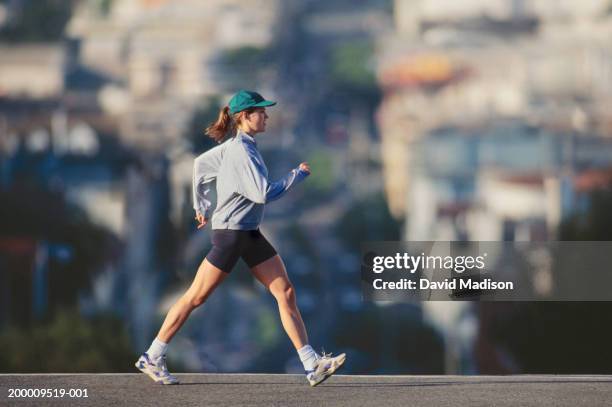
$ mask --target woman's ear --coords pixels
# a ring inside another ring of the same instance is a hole
[[[241,123],[247,120],[248,119],[248,115],[247,111],[241,111],[238,115],[237,119],[238,123]]]

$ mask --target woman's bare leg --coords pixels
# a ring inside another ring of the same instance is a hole
[[[282,325],[297,351],[308,344],[308,336],[300,313],[296,303],[295,291],[293,286],[289,279],[283,262],[279,255],[275,256],[251,268],[251,271],[255,276],[271,293],[277,299]]]
[[[204,303],[209,296],[220,283],[229,275],[213,265],[205,258],[200,266],[192,284],[182,297],[171,307],[157,336],[157,339],[163,342],[168,343],[184,323],[192,311],[199,306]]]

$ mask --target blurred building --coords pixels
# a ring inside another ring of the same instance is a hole
[[[410,2],[397,0],[394,4],[395,33],[379,40],[378,80],[384,94],[378,113],[385,188],[390,210],[395,217],[405,221],[404,240],[555,240],[560,222],[568,215],[589,205],[581,188],[602,185],[612,165],[612,117],[607,107],[612,103],[612,50],[608,44],[612,34],[612,15],[607,0],[592,0],[583,2],[561,1],[500,0],[484,1],[419,0]],[[464,302],[443,304],[423,303],[424,316],[446,337],[446,372],[468,371],[485,365],[461,367],[464,360],[475,360],[469,355],[488,340],[478,333],[487,322],[478,318],[477,309]],[[502,373],[517,369],[496,350],[488,363]]]
[[[66,63],[64,48],[60,45],[39,44],[35,45],[20,46],[0,45],[0,97],[16,97],[36,99],[45,99],[58,97],[63,92]]]
[[[108,112],[121,117],[123,138],[128,142],[149,149],[160,150],[179,139],[192,111],[203,97],[235,91],[227,80],[221,61],[225,52],[246,47],[261,49],[268,47],[273,39],[275,23],[281,10],[277,1],[240,2],[235,0],[195,1],[177,1],[122,0],[113,2],[108,10],[103,10],[98,3],[81,2],[67,29],[69,36],[78,41],[78,60],[84,67],[109,77],[116,83],[100,92],[102,106]]]
[[[612,135],[611,116],[606,108],[612,100],[612,52],[607,43],[612,34],[612,18],[605,2],[565,3],[559,8],[555,5],[543,6],[540,2],[502,0],[490,2],[475,1],[454,5],[447,1],[422,1],[416,2],[395,2],[396,35],[385,39],[380,51],[379,82],[386,92],[379,113],[386,188],[390,207],[395,216],[402,217],[409,214],[407,181],[392,175],[398,172],[408,174],[412,155],[408,145],[433,129],[451,125],[483,127],[495,121],[511,118],[566,131],[589,132],[605,137]]]

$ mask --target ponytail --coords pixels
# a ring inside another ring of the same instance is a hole
[[[228,133],[235,131],[238,123],[243,119],[243,115],[251,113],[256,109],[252,108],[249,108],[239,112],[231,116],[229,112],[229,106],[225,106],[220,111],[217,120],[206,128],[205,132],[210,138],[214,139],[217,143],[221,143],[225,138]]]
[[[235,122],[232,118],[229,113],[229,107],[225,105],[221,110],[216,121],[205,129],[205,133],[210,137],[216,141],[217,143],[221,143],[225,138],[228,132],[232,131],[235,127]]]

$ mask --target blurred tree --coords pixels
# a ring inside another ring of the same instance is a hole
[[[328,111],[333,114],[350,115],[358,112],[366,119],[368,132],[376,135],[378,130],[373,119],[380,104],[382,95],[375,76],[373,64],[374,58],[374,48],[372,42],[368,40],[355,40],[334,45],[331,49],[329,63],[329,86],[320,100],[327,107],[327,111],[321,111],[320,115],[325,116]]]
[[[424,323],[420,314],[413,305],[405,304],[397,304],[387,307],[378,307],[372,304],[367,304],[361,311],[351,313],[345,312],[334,326],[332,337],[336,346],[342,349],[351,349],[352,354],[356,350],[361,357],[350,367],[352,373],[363,374],[444,374],[444,346],[442,337],[430,326]],[[359,336],[354,334],[360,332]]]
[[[331,74],[336,83],[353,89],[374,90],[377,86],[372,66],[373,48],[371,42],[359,41],[340,44],[334,47],[331,52]]]
[[[612,213],[609,208],[612,208],[612,185],[609,188],[595,191],[590,195],[590,200],[589,210],[584,213],[576,213],[562,223],[559,230],[560,240],[567,241],[603,241],[612,240]]]
[[[23,185],[20,185],[10,190],[0,191],[0,235],[7,237],[25,237],[39,241],[61,244],[69,248],[72,253],[69,260],[57,265],[51,258],[48,264],[48,311],[51,315],[55,308],[64,306],[71,307],[76,305],[80,289],[89,289],[94,273],[107,261],[116,257],[118,246],[118,242],[112,233],[92,223],[83,211],[67,203],[61,194]],[[31,298],[31,289],[21,293],[14,293],[13,298],[19,301],[26,301]],[[27,324],[31,315],[22,315],[18,318],[10,318],[17,322]],[[30,270],[22,276],[29,275]]]
[[[108,15],[110,12],[113,2],[113,0],[98,0],[99,4],[99,8],[103,15]]]
[[[225,66],[240,70],[248,73],[252,70],[254,66],[262,66],[269,62],[268,50],[264,48],[260,48],[252,46],[242,46],[244,47],[233,48],[229,49],[222,54],[222,61]]]
[[[267,69],[272,66],[277,58],[276,52],[271,48],[262,48],[251,46],[244,46],[226,50],[222,53],[219,61],[225,77],[230,82],[233,88],[241,88],[256,89],[261,86],[262,76]]]
[[[345,104],[352,105],[356,103],[360,105],[377,105],[380,98],[380,91],[374,74],[373,63],[374,49],[372,43],[368,41],[356,41],[338,44],[332,48],[330,58],[330,69],[333,91],[349,99]]]
[[[314,171],[311,174],[303,185],[305,202],[320,201],[329,197],[333,190],[336,183],[336,178],[334,175],[334,166],[332,154],[325,149],[318,149],[308,153],[306,160]]]
[[[20,2],[18,7],[15,7],[15,14],[0,31],[0,40],[10,42],[52,42],[60,40],[63,37],[65,26],[71,15],[73,7],[76,3],[76,0],[27,0]]]
[[[126,361],[135,360],[138,356],[131,351],[129,338],[121,321],[113,316],[101,316],[91,319],[84,319],[75,312],[63,310],[47,323],[26,328],[8,328],[0,334],[0,367],[2,373],[18,373],[93,372],[118,372],[133,371]]]
[[[336,225],[336,232],[338,236],[349,249],[357,253],[360,251],[360,244],[365,241],[396,241],[400,239],[400,223],[393,218],[390,213],[383,194],[378,194],[357,202],[347,210]]]
[[[612,314],[612,302],[525,302],[511,305],[505,317],[494,320],[491,329],[495,343],[509,350],[524,373],[608,374],[612,373],[612,353],[609,348],[612,341],[612,328],[608,316]],[[590,207],[587,212],[574,214],[560,226],[560,241],[612,241],[612,186],[606,189],[593,192],[590,201]],[[487,306],[483,303],[481,307]]]
[[[318,269],[319,263],[321,260],[316,245],[308,236],[304,229],[296,222],[290,222],[285,229],[284,233],[294,246],[300,248],[300,253],[314,262],[314,266]],[[315,273],[315,277],[309,277],[309,281],[315,284],[319,282],[315,280],[319,279]]]
[[[260,310],[257,315],[255,332],[256,336],[254,340],[257,344],[263,347],[267,351],[277,346],[284,338],[284,334],[279,323],[276,311],[271,306]]]

